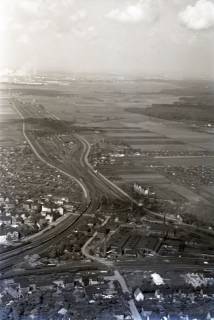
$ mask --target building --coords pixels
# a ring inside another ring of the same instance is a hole
[[[134,297],[137,302],[144,301],[144,295],[140,289],[138,287],[134,292]]]

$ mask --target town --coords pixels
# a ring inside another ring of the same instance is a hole
[[[170,131],[167,123],[166,133],[158,136],[151,125],[142,129],[130,124],[127,117],[127,127],[118,125],[114,115],[108,118],[102,109],[95,122],[84,117],[91,117],[90,107],[87,114],[80,109],[78,123],[73,117],[74,110],[67,109],[72,115],[58,113],[52,108],[55,98],[50,96],[57,89],[43,87],[35,90],[33,85],[27,87],[20,84],[3,84],[2,91],[1,110],[7,118],[2,120],[1,133],[3,137],[0,148],[0,189],[0,319],[57,319],[113,320],[194,319],[212,319],[214,315],[213,239],[214,235],[212,214],[213,206],[212,190],[213,186],[212,146],[206,133],[203,140],[208,139],[206,150],[202,150],[194,137],[194,142],[182,141],[179,124]],[[59,90],[57,102],[65,103],[66,95]],[[7,123],[14,124],[8,140]],[[126,111],[121,111],[121,117],[126,117]],[[176,139],[172,136],[176,130]],[[165,136],[169,130],[170,137]],[[185,127],[190,135],[191,130]]]

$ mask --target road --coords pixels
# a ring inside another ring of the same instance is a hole
[[[105,279],[108,280],[115,281],[119,282],[119,283],[124,294],[128,294],[129,297],[131,296],[130,292],[128,288],[124,278],[118,270],[115,270],[113,276],[106,276]],[[130,297],[128,301],[128,302],[130,310],[132,317],[133,320],[142,320],[142,318],[137,308],[133,299],[131,298]]]
[[[107,260],[104,258],[92,255],[89,251],[89,246],[94,239],[95,239],[98,234],[98,232],[96,231],[91,238],[88,239],[81,249],[82,255],[86,257],[86,259],[88,259],[92,261],[97,262],[99,264],[105,265],[107,267],[112,267],[113,265],[113,263],[112,262]],[[103,223],[102,223],[101,227],[105,226],[108,222],[110,218],[108,215]]]
[[[124,191],[111,181],[99,172],[96,171],[96,173],[92,165],[89,163],[88,158],[89,152],[90,154],[91,147],[90,143],[82,136],[81,136],[77,134],[75,136],[84,144],[87,150],[84,161],[93,174],[96,174],[97,177],[101,180],[104,185],[106,185],[121,197],[125,198],[127,200],[132,203],[134,203],[138,206],[139,204],[135,199],[131,197]]]
[[[114,274],[113,279],[119,282],[123,292],[126,293],[126,292],[130,294],[130,293],[124,278],[123,277],[119,272],[120,271],[115,270]],[[140,315],[133,299],[129,299],[128,303],[129,303],[130,310],[133,318],[133,320],[142,320],[141,316]]]
[[[113,266],[112,262],[100,257],[96,256],[93,255],[89,253],[89,249],[88,247],[92,241],[96,238],[97,234],[97,232],[95,232],[93,236],[85,243],[81,250],[83,255],[88,259],[98,263],[98,264],[102,264],[106,266],[106,267],[113,268]],[[131,294],[126,283],[124,278],[120,273],[118,270],[114,270],[114,274],[113,276],[105,277],[105,279],[119,282],[119,283],[124,294],[128,293],[129,297],[131,297]],[[142,319],[135,304],[134,300],[130,298],[128,301],[129,306],[130,310],[133,320],[142,320]],[[107,217],[102,226],[106,225],[110,217]]]

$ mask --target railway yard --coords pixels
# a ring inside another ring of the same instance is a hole
[[[190,319],[212,319],[214,315],[214,258],[213,254],[214,240],[213,198],[214,186],[214,155],[212,125],[203,119],[204,123],[181,122],[171,119],[155,118],[153,114],[137,112],[138,108],[148,108],[148,101],[152,101],[153,109],[159,99],[168,105],[179,99],[181,94],[170,96],[164,87],[171,84],[153,83],[149,91],[145,83],[122,83],[77,81],[69,85],[66,90],[59,85],[39,85],[2,84],[0,112],[2,126],[0,130],[0,290],[0,319],[20,319],[84,320],[100,319],[117,320]],[[12,127],[9,133],[7,123]]]

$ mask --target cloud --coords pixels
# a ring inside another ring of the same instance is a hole
[[[87,12],[80,8],[75,10],[75,1],[73,0],[11,0],[9,4],[7,0],[0,0],[0,33],[4,33],[9,39],[14,34],[19,41],[20,42],[27,43],[24,39],[32,34],[45,35],[46,33],[52,36],[59,34],[67,34],[72,33],[72,30],[80,25],[87,17]],[[25,36],[22,36],[24,32]]]
[[[159,1],[151,0],[139,0],[136,4],[132,5],[129,5],[122,9],[118,9],[118,8],[114,9],[107,14],[106,17],[113,20],[124,23],[131,23],[148,22],[146,23],[154,22],[158,17],[159,13],[159,9],[157,3]]]
[[[179,18],[182,24],[188,28],[192,30],[196,30],[196,31],[209,29],[210,28],[214,27],[214,2],[209,0],[199,0],[194,4],[196,5],[189,5],[179,14]]]

